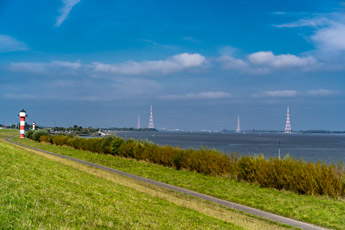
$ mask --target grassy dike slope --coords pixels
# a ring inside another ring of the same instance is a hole
[[[0,130],[0,229],[60,228],[77,229],[83,228],[136,229],[286,229],[286,227],[226,209],[220,206],[144,184],[122,177],[63,159],[50,156],[44,156],[39,152],[29,151],[4,142],[4,138],[14,133]]]

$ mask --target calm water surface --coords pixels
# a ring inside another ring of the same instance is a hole
[[[281,153],[282,158],[286,153],[297,158],[303,158],[304,160],[317,162],[319,160],[329,162],[345,161],[345,134],[291,134],[291,135],[272,133],[248,133],[244,134],[230,133],[195,133],[151,132],[117,132],[116,135],[125,138],[131,138],[151,141],[160,145],[178,146],[184,149],[189,148],[197,149],[201,147],[216,149],[224,153],[229,153],[234,152],[243,155],[249,155],[262,153],[266,156],[278,156],[278,146],[280,141]]]

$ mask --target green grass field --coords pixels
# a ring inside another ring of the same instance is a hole
[[[64,159],[45,155],[39,152],[26,150],[5,142],[4,138],[11,135],[13,131],[0,131],[0,229],[81,229],[101,228],[118,229],[287,229],[283,226],[247,215],[210,203],[145,184],[136,181]]]

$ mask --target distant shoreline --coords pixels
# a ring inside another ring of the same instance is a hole
[[[296,131],[292,131],[293,134],[314,134],[345,134],[345,131],[338,131],[320,130],[300,130]],[[240,132],[243,133],[284,133],[284,131],[282,130],[244,130]],[[223,133],[236,133],[236,131],[234,130],[225,130],[227,129],[220,131]]]

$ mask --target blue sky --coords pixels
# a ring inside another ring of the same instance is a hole
[[[136,127],[138,113],[143,127],[148,126],[150,105],[153,105],[155,127],[159,128],[191,130],[211,130],[236,129],[238,115],[240,116],[242,129],[285,129],[286,107],[290,106],[291,125],[294,130],[311,129],[345,130],[345,2],[300,0],[284,1],[212,1],[206,0],[192,1],[150,1],[123,0],[105,1],[83,0],[22,1],[18,0],[0,0],[0,123],[17,123],[17,114],[23,107],[29,113],[28,121],[47,126],[70,126],[76,124],[84,126],[107,127]]]

